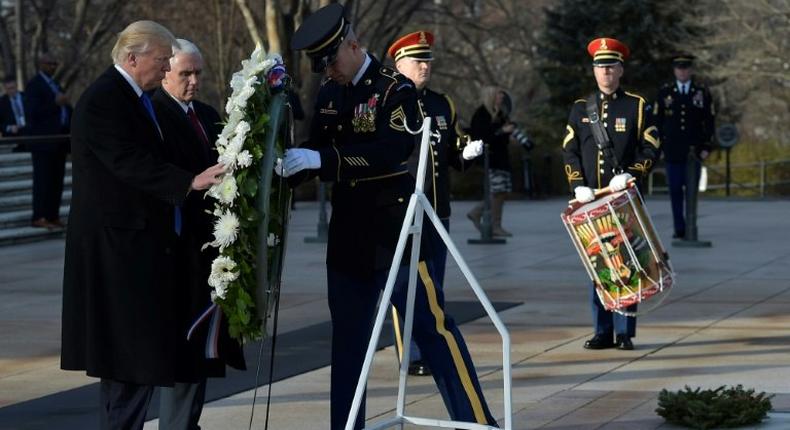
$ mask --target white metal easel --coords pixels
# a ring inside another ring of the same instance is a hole
[[[398,426],[402,429],[404,424],[414,424],[420,426],[477,430],[512,430],[512,416],[510,342],[508,330],[499,318],[494,308],[472,273],[427,199],[423,191],[431,133],[431,117],[426,117],[420,130],[414,131],[405,128],[412,134],[422,133],[420,152],[415,192],[411,196],[385,287],[381,297],[376,318],[350,412],[346,422],[345,430],[353,430],[354,421],[359,411],[374,356],[392,294],[399,267],[409,235],[413,235],[409,276],[403,345],[403,357],[409,357],[413,318],[417,270],[422,230],[423,214],[428,216],[478,298],[502,338],[504,394],[504,427],[500,428],[482,424],[425,418],[405,415],[405,403],[406,385],[409,363],[408,359],[401,360],[396,412],[395,416],[365,428],[370,429],[385,429]]]

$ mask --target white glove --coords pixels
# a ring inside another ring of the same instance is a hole
[[[627,186],[627,181],[633,178],[631,174],[627,173],[622,173],[615,176],[610,180],[609,187],[611,191],[619,191],[624,190]]]
[[[274,170],[277,175],[282,176],[284,175],[283,166],[283,159],[281,158],[277,158],[275,163]]]
[[[479,156],[483,153],[483,140],[475,140],[469,142],[464,148],[462,153],[462,157],[466,160],[471,160]]]
[[[579,186],[574,188],[575,199],[581,203],[587,203],[593,201],[595,198],[595,194],[592,188],[587,187],[583,186]]]
[[[317,151],[301,148],[294,148],[286,151],[285,156],[279,168],[281,170],[281,176],[285,177],[289,177],[305,169],[317,169],[321,167],[320,155]],[[275,171],[277,171],[278,167],[275,165]]]

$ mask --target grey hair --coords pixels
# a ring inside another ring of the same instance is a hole
[[[178,38],[180,39],[176,39],[177,43],[173,47],[173,58],[171,58],[171,63],[176,55],[182,54],[189,55],[195,55],[202,58],[202,54],[197,46],[193,43],[188,40]]]

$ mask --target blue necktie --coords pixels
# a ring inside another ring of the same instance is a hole
[[[44,79],[48,84],[53,92],[56,96],[61,94],[61,90],[57,83],[51,78],[48,77]],[[60,120],[62,125],[67,125],[68,121],[68,111],[65,106],[61,106],[61,111]]]
[[[139,96],[142,103],[149,115],[157,127],[158,129],[159,126],[152,103],[149,96],[144,92]]]
[[[149,96],[144,92],[139,96],[142,103],[149,115],[159,130],[159,126],[152,103]],[[174,217],[174,229],[176,234],[180,236],[181,231],[182,227],[182,217],[181,210],[180,206],[175,206]]]

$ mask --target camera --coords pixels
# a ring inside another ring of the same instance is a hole
[[[526,150],[528,151],[534,148],[535,144],[529,137],[525,130],[514,123],[514,130],[511,135],[514,140]]]

